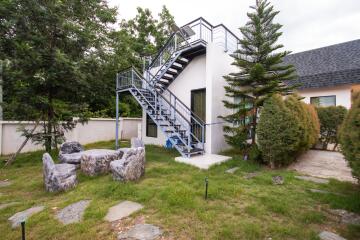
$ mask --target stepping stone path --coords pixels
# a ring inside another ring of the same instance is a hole
[[[11,222],[12,228],[16,228],[16,227],[20,226],[21,222],[26,220],[33,215],[44,210],[44,206],[37,206],[28,209],[21,212],[19,212],[14,215],[8,219]]]
[[[360,215],[350,212],[347,211],[342,209],[330,209],[329,212],[334,215],[340,218],[340,222],[344,224],[360,225]]]
[[[331,194],[339,196],[345,196],[345,195],[338,193],[331,192],[323,190],[317,189],[309,189],[310,192],[317,193],[327,194]]]
[[[62,223],[66,225],[69,224],[79,222],[82,220],[85,209],[87,208],[90,203],[90,200],[82,200],[78,202],[77,202],[66,207],[59,212],[56,216],[57,219]]]
[[[18,202],[12,202],[8,203],[0,204],[0,210],[4,209],[11,206],[18,204]]]
[[[296,180],[297,179],[308,181],[312,181],[312,182],[325,184],[329,183],[329,180],[327,179],[318,178],[314,177],[306,176],[295,176]]]
[[[319,234],[319,238],[322,240],[346,240],[346,239],[334,233],[326,231],[324,231]]]
[[[4,181],[0,181],[0,187],[6,187],[11,185],[13,183],[7,180],[2,180]]]
[[[283,185],[284,183],[284,178],[281,176],[276,176],[272,177],[273,184],[278,185]]]
[[[118,240],[153,240],[159,237],[162,233],[162,232],[159,227],[149,224],[137,224],[129,230],[127,232],[121,233],[118,236]]]
[[[144,207],[140,204],[135,202],[128,201],[124,201],[110,208],[109,209],[107,214],[104,219],[107,221],[111,222],[119,220],[126,217],[139,210],[143,208]]]
[[[259,173],[257,172],[251,172],[253,173],[248,173],[243,177],[246,179],[250,179],[255,177],[259,175]]]
[[[236,167],[229,169],[224,172],[232,174],[236,172],[234,171],[237,171],[239,168],[240,167]]]

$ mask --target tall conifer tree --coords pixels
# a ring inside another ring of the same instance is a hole
[[[283,58],[289,54],[289,51],[281,51],[284,45],[277,43],[282,34],[280,31],[282,25],[273,22],[274,18],[280,12],[274,10],[273,6],[266,0],[257,0],[256,5],[250,7],[253,11],[247,14],[249,21],[241,29],[242,37],[239,43],[241,47],[232,55],[234,58],[234,65],[238,67],[239,71],[224,77],[228,84],[225,88],[226,92],[226,96],[235,100],[223,100],[225,107],[233,110],[232,114],[221,117],[230,124],[224,126],[225,137],[228,143],[236,147],[243,147],[247,145],[246,140],[251,133],[251,145],[255,144],[256,129],[259,112],[265,100],[274,94],[278,94],[285,95],[290,93],[292,88],[287,86],[284,82],[295,78],[295,68],[291,65],[283,64]]]

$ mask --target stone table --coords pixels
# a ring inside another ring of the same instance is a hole
[[[83,173],[90,176],[94,176],[106,173],[110,172],[109,171],[110,162],[114,160],[121,159],[122,155],[123,155],[123,151],[119,150],[118,151],[106,149],[94,149],[85,151],[82,152],[81,161],[81,169]]]

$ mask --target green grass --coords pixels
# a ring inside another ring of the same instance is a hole
[[[21,154],[11,167],[0,169],[0,180],[9,179],[14,183],[7,187],[0,188],[0,203],[16,201],[20,204],[0,210],[0,239],[19,239],[21,229],[12,230],[7,219],[15,213],[35,205],[41,204],[47,206],[44,211],[31,217],[26,225],[28,239],[116,239],[116,234],[112,229],[111,225],[103,220],[109,207],[123,200],[135,201],[145,205],[144,209],[130,217],[133,218],[144,216],[147,222],[160,226],[165,232],[165,236],[171,239],[268,239],[318,239],[317,234],[322,230],[332,230],[351,240],[360,238],[360,228],[355,226],[344,226],[337,223],[326,211],[330,208],[341,208],[360,213],[360,189],[352,184],[331,180],[330,184],[318,184],[295,179],[295,173],[287,170],[270,170],[254,163],[242,161],[236,152],[230,153],[234,155],[233,159],[221,165],[212,167],[208,172],[190,166],[174,162],[177,152],[154,146],[146,146],[146,174],[139,182],[123,183],[113,181],[110,175],[88,177],[78,172],[79,184],[75,189],[60,193],[48,193],[44,191],[42,176],[41,152],[37,152]],[[54,217],[57,210],[82,199],[92,199],[91,204],[86,210],[83,222],[66,226],[61,225]],[[114,148],[113,142],[102,142],[85,146],[89,148]],[[273,185],[271,178],[275,175],[282,175],[286,181],[284,185]],[[342,196],[309,192],[310,187],[342,194]],[[204,200],[204,178],[209,177],[209,200]],[[259,171],[259,175],[251,179],[244,179],[245,173]],[[237,166],[241,168],[234,174],[225,174],[224,170]],[[51,154],[56,158],[57,153]],[[124,141],[123,146],[129,144]]]

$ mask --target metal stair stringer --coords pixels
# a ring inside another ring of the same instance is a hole
[[[117,75],[117,91],[129,91],[145,111],[167,138],[171,141],[173,145],[180,153],[183,157],[190,157],[191,155],[204,153],[204,138],[205,124],[194,115],[189,108],[176,97],[172,92],[167,89],[162,89],[162,92],[145,79],[133,68],[130,69]],[[201,132],[201,136],[196,135],[192,130],[197,129],[197,132]]]

